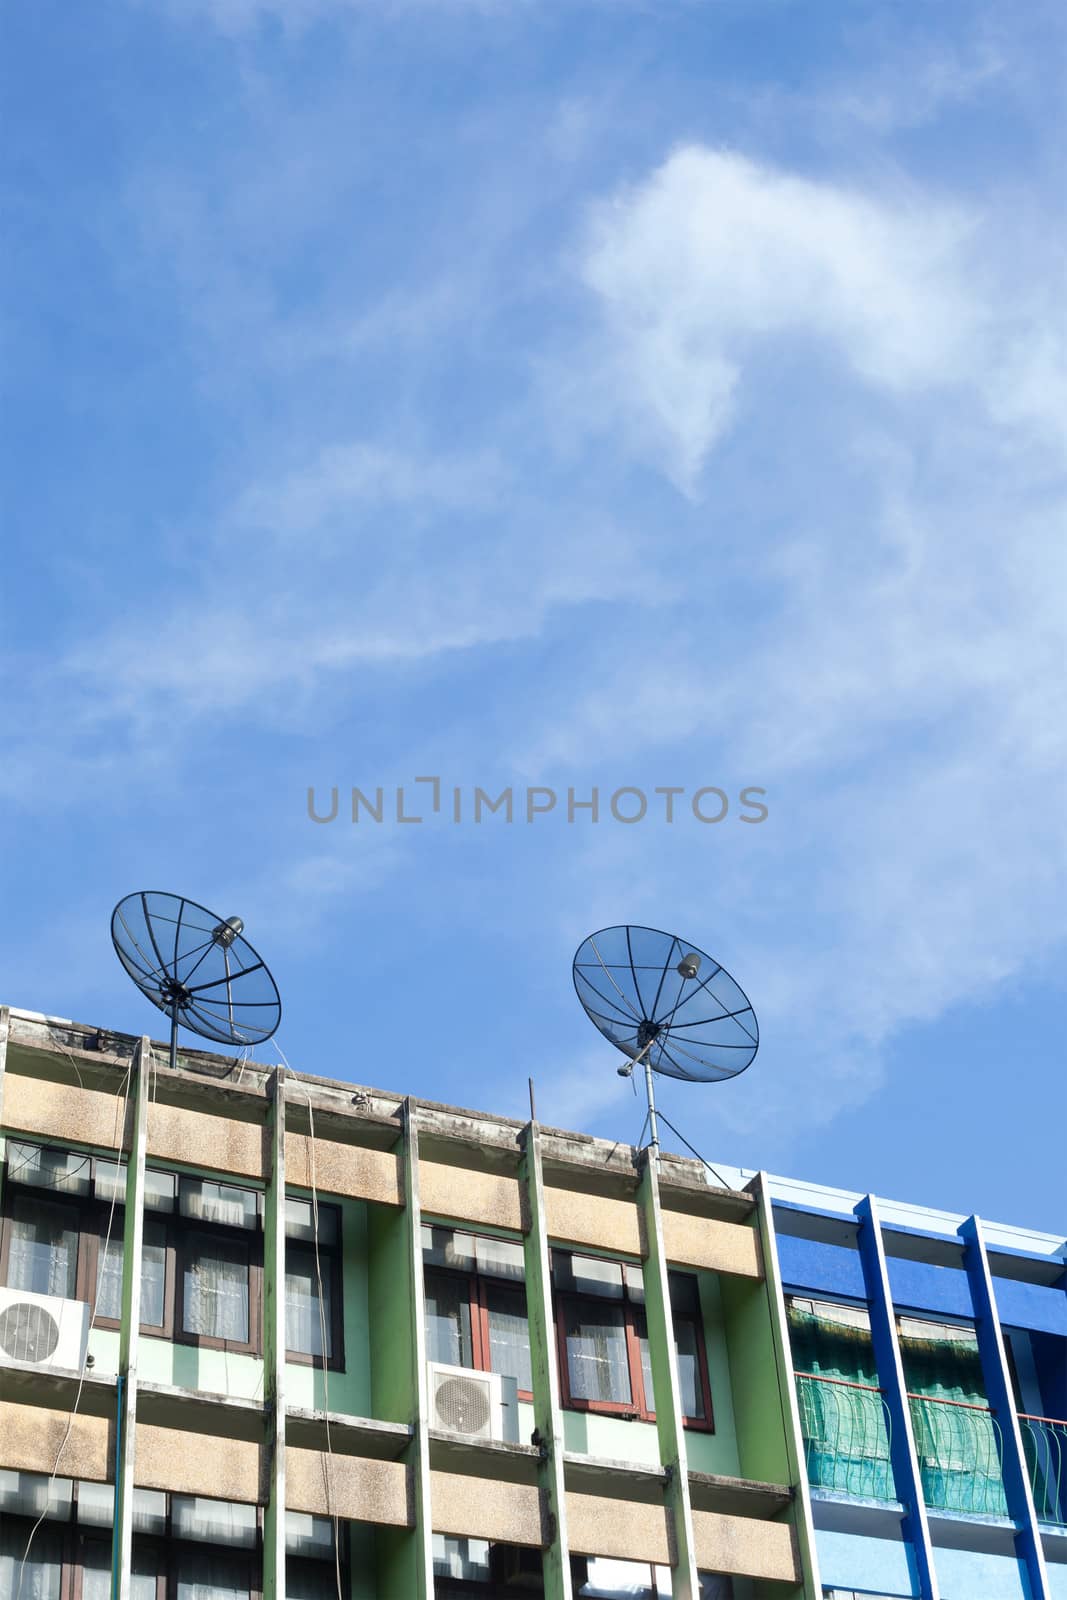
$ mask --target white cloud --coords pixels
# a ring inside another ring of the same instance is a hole
[[[595,209],[582,261],[582,276],[597,298],[605,328],[600,399],[610,392],[634,397],[625,418],[666,461],[680,485],[692,490],[708,453],[732,421],[746,362],[764,345],[791,339],[817,341],[865,382],[900,394],[961,381],[971,370],[970,350],[983,318],[964,273],[965,248],[974,224],[962,211],[912,198],[878,201],[851,189],[783,172],[729,152],[691,146],[679,149],[647,179]]]

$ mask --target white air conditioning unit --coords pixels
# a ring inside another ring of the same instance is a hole
[[[0,1365],[14,1362],[81,1373],[85,1362],[89,1327],[89,1305],[84,1302],[8,1288],[0,1288]]]
[[[431,1429],[450,1433],[470,1441],[518,1441],[517,1387],[514,1379],[461,1367],[431,1362],[428,1367],[429,1416]]]

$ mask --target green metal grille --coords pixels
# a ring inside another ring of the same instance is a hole
[[[863,1498],[891,1501],[895,1496],[890,1457],[890,1412],[878,1387],[806,1373],[795,1374],[808,1480],[814,1486]]]
[[[1022,1414],[1018,1417],[1037,1517],[1041,1521],[1067,1527],[1067,1422]]]
[[[909,1399],[924,1498],[928,1506],[973,1515],[1008,1515],[1002,1476],[1002,1439],[1000,1427],[987,1406],[910,1394]]]

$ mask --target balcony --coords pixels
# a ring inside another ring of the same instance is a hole
[[[1020,1413],[1019,1422],[1025,1458],[1038,1521],[1067,1527],[1067,1422]]]
[[[895,1493],[890,1457],[891,1418],[880,1388],[870,1385],[798,1371],[795,1375],[808,1481],[814,1487],[867,1500],[894,1501]]]
[[[1002,1476],[1003,1443],[1000,1427],[987,1405],[908,1394],[924,1499],[928,1507],[964,1515],[1002,1517],[1008,1515]]]

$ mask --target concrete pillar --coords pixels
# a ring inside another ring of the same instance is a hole
[[[867,1195],[854,1210],[858,1225],[858,1247],[869,1307],[873,1352],[891,1421],[890,1448],[897,1494],[906,1506],[903,1530],[913,1546],[923,1600],[940,1600],[928,1519],[924,1499],[888,1276],[885,1254],[875,1197]]]
[[[413,1416],[414,1437],[411,1445],[415,1520],[415,1588],[411,1600],[433,1600],[432,1524],[425,1304],[423,1277],[419,1180],[419,1144],[416,1102],[409,1096],[404,1103],[403,1128],[406,1258],[406,1275],[412,1310]]]
[[[980,1219],[973,1215],[963,1225],[958,1234],[964,1245],[964,1261],[971,1293],[979,1351],[991,1411],[1000,1429],[1003,1453],[1003,1477],[1008,1510],[1017,1527],[1016,1544],[1018,1556],[1026,1565],[1034,1600],[1050,1600],[1049,1582],[1017,1414],[1015,1400]]]
[[[520,1177],[523,1199],[525,1279],[536,1431],[540,1453],[538,1480],[547,1516],[549,1543],[543,1554],[544,1600],[573,1600],[567,1528],[563,1435],[542,1160],[538,1125],[531,1120],[523,1129]]]
[[[773,1208],[765,1172],[761,1172],[746,1187],[755,1199],[765,1287],[771,1326],[790,1480],[795,1491],[794,1518],[802,1569],[805,1600],[821,1600],[822,1592],[805,1450],[795,1384],[783,1285],[779,1268]],[[743,1397],[734,1395],[735,1405],[743,1402]]]
[[[117,1524],[115,1542],[118,1566],[117,1581],[112,1587],[119,1600],[130,1600],[131,1582],[139,1344],[149,1077],[151,1069],[151,1042],[147,1036],[140,1038],[131,1066],[130,1093],[133,1099],[130,1146],[126,1153],[126,1173],[119,1362],[118,1435],[115,1468]]]
[[[285,1184],[286,1070],[280,1063],[274,1070],[268,1125],[269,1161],[264,1214],[263,1303],[264,1331],[264,1390],[267,1434],[266,1445],[269,1466],[263,1540],[263,1600],[285,1600],[286,1530],[285,1526],[286,1480],[285,1437],[286,1415],[285,1369],[286,1338],[285,1323],[285,1255],[286,1221]]]
[[[672,1574],[672,1600],[700,1600],[693,1520],[668,1271],[663,1235],[658,1176],[658,1158],[654,1147],[644,1151],[639,1197],[644,1223],[647,1254],[643,1267],[645,1302],[660,1458],[667,1473],[665,1500],[673,1518],[675,1563]]]

